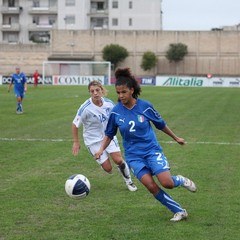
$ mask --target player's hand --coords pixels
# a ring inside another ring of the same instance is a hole
[[[98,160],[102,154],[102,151],[99,151],[95,153],[95,159]]]
[[[80,150],[80,144],[78,142],[74,142],[73,145],[72,150],[72,154],[75,156],[77,156]]]
[[[182,138],[177,137],[175,140],[178,144],[183,145],[185,144],[185,140]]]

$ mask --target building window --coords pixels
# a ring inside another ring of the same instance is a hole
[[[132,26],[132,18],[129,18],[129,26]]]
[[[18,42],[18,35],[17,35],[13,33],[12,35],[10,32],[8,36],[7,34],[8,41],[9,43],[13,43]]]
[[[34,0],[33,3],[33,7],[35,8],[39,8],[40,7],[40,3],[39,0]]]
[[[8,7],[15,7],[15,0],[8,0]]]
[[[49,16],[48,18],[48,22],[50,26],[54,25],[55,23],[55,17],[53,16]]]
[[[129,9],[132,9],[133,7],[133,2],[131,1],[129,1]]]
[[[118,8],[118,1],[113,1],[112,4],[112,8]]]
[[[112,21],[112,26],[118,26],[118,19],[117,18],[113,18]]]
[[[104,10],[104,2],[98,2],[97,5],[97,10]]]
[[[75,16],[73,15],[69,15],[64,18],[65,22],[65,24],[75,24]]]
[[[65,5],[68,6],[75,6],[75,0],[66,0],[66,1]]]
[[[39,25],[39,19],[40,21],[39,16],[33,16],[32,23],[38,25]]]

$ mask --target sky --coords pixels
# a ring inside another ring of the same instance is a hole
[[[200,31],[205,30],[209,31],[213,28],[220,28],[224,26],[229,26],[236,25],[240,23],[240,0],[162,0],[162,8],[163,14],[162,18],[163,22],[163,30],[192,31]]]

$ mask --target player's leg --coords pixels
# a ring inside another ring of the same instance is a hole
[[[138,189],[132,181],[130,172],[128,164],[124,161],[121,153],[117,138],[115,136],[106,149],[107,153],[109,154],[116,165],[117,165],[118,169],[122,176],[124,180],[129,191],[135,191]]]
[[[16,108],[16,113],[18,114],[23,113],[22,104],[22,98],[20,93],[17,93],[15,94],[17,103]]]
[[[180,175],[176,176],[172,176],[169,170],[169,166],[168,161],[164,154],[159,152],[157,155],[155,151],[150,157],[149,160],[150,164],[149,164],[152,171],[157,177],[162,186],[165,188],[171,189],[180,186],[182,186],[189,190],[189,191],[194,192],[197,190],[195,183],[189,179]]]
[[[196,192],[197,190],[196,184],[191,180],[186,177],[185,177],[181,175],[176,175],[178,176],[172,176],[172,178],[174,182],[174,187],[176,187],[181,186],[192,192]]]
[[[138,178],[140,178],[141,183],[147,188],[150,193],[152,193],[156,200],[157,200],[166,207],[172,212],[174,213],[174,215],[172,219],[171,217],[171,221],[179,221],[183,219],[186,219],[188,215],[187,214],[186,210],[182,208],[180,204],[177,202],[169,195],[162,189],[157,185],[148,169],[144,168],[138,173]]]
[[[101,155],[99,159],[96,160],[94,159],[101,167],[102,169],[108,173],[112,173],[112,165],[108,157],[108,155],[106,151],[104,151],[102,155]],[[96,143],[89,146],[87,146],[88,150],[93,157],[94,157],[95,153],[97,152],[101,145],[101,141],[100,143]]]
[[[112,165],[108,157],[107,159],[102,158],[102,159],[97,160],[97,161],[101,166],[103,170],[110,174],[112,173]]]
[[[138,189],[132,181],[130,172],[129,168],[127,164],[123,159],[120,151],[116,151],[118,152],[113,152],[109,153],[112,159],[117,166],[119,171],[121,174],[125,182],[127,187],[128,187],[129,191],[135,191]]]
[[[157,174],[157,177],[162,186],[166,188],[170,189],[181,186],[187,189],[192,192],[196,192],[197,188],[194,182],[191,180],[187,178],[180,175],[174,176],[171,175],[170,171],[167,171]]]

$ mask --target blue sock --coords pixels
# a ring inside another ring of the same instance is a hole
[[[184,180],[183,179],[178,177],[179,176],[172,176],[172,178],[174,182],[174,187],[182,186],[184,184]]]
[[[174,213],[175,213],[179,212],[184,211],[180,205],[180,204],[176,202],[165,192],[164,192],[161,188],[159,192],[157,195],[153,196],[159,201],[171,211]]]
[[[16,109],[18,112],[20,108],[20,103],[18,101]]]

